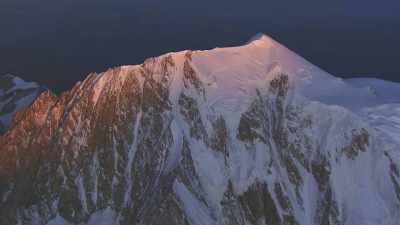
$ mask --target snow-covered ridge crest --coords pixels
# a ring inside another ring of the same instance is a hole
[[[279,74],[287,74],[293,83],[292,87],[301,95],[311,100],[321,102],[330,105],[339,105],[357,113],[361,108],[396,102],[399,97],[391,98],[377,98],[376,94],[369,88],[361,87],[351,80],[342,79],[331,75],[314,65],[265,34],[259,33],[242,46],[222,48],[216,48],[211,50],[195,51],[187,51],[168,53],[159,57],[148,59],[143,65],[158,61],[167,57],[172,59],[176,65],[175,69],[182,70],[184,65],[186,56],[190,54],[190,65],[196,72],[199,79],[207,90],[209,106],[216,105],[221,102],[225,105],[229,105],[230,111],[235,112],[240,111],[240,107],[248,100],[248,95],[253,95],[256,89],[264,89],[272,78]],[[131,71],[140,69],[142,65],[136,66],[124,66],[117,69],[122,74],[127,74]],[[171,80],[171,90],[178,93],[181,87]],[[98,79],[97,91],[101,89],[104,79]],[[179,76],[174,80],[181,80]],[[382,85],[380,91],[385,90]],[[180,74],[175,72],[173,76]],[[374,83],[382,82],[378,80]]]

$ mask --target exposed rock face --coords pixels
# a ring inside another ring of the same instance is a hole
[[[339,106],[332,106],[303,95],[302,89],[310,76],[329,83],[333,77],[315,68],[267,37],[262,36],[246,45],[235,48],[173,53],[146,60],[142,65],[113,68],[101,74],[92,74],[59,97],[44,91],[31,106],[16,115],[11,129],[0,138],[0,224],[24,224],[28,225],[65,224],[111,224],[129,225],[133,224],[158,225],[165,224],[188,225],[222,224],[229,225],[261,224],[274,225],[334,225],[377,224],[398,225],[400,220],[400,143],[368,122],[365,115]]]
[[[10,75],[4,75],[0,77],[0,134],[4,133],[9,127],[13,116],[17,111],[22,109],[28,106],[36,99],[39,94],[46,90],[35,83],[31,82],[26,82],[17,77]]]

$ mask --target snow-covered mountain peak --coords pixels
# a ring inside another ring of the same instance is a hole
[[[116,225],[206,225],[254,225],[258,224],[291,225],[342,225],[367,224],[400,225],[400,156],[399,152],[400,112],[398,86],[373,80],[344,80],[330,75],[267,36],[259,35],[250,42],[241,46],[200,51],[183,51],[150,58],[140,65],[116,67],[98,75],[92,74],[59,97],[45,91],[27,108],[15,116],[13,125],[0,139],[0,181],[0,224],[85,225],[99,224]],[[393,104],[385,104],[389,96]]]
[[[13,116],[17,111],[31,104],[35,99],[44,89],[34,82],[27,82],[20,78],[11,74],[7,74],[0,77],[0,134],[5,131],[10,124]]]
[[[196,51],[194,54],[194,61],[199,64],[200,68],[208,67],[203,71],[207,74],[219,72],[218,74],[224,72],[232,74],[237,73],[238,69],[241,73],[241,79],[255,80],[254,71],[259,79],[264,79],[268,76],[272,76],[280,73],[284,73],[301,83],[309,83],[313,80],[324,79],[333,79],[333,77],[324,71],[310,63],[305,59],[265,34],[260,33],[251,38],[248,42],[241,46],[224,48],[220,48],[204,51]]]
[[[0,83],[0,91],[3,92],[7,92],[14,88],[27,88],[40,86],[37,83],[33,82],[29,82],[25,81],[19,77],[12,74],[6,74],[2,76],[0,76],[1,85]]]
[[[255,44],[257,43],[262,44],[260,43],[280,44],[271,37],[264,33],[257,33],[248,40],[247,44],[251,44],[251,43]]]

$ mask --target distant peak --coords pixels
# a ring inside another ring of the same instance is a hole
[[[4,82],[9,81],[7,82],[12,82],[13,84],[22,83],[30,83],[26,81],[19,77],[12,74],[6,74],[1,76],[0,75],[0,80],[2,80]]]

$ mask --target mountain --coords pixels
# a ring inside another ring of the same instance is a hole
[[[0,134],[4,133],[11,123],[12,117],[17,111],[31,104],[41,92],[45,90],[37,84],[33,82],[26,82],[18,77],[11,75],[4,75],[0,77]]]
[[[400,99],[380,98],[377,93],[384,95],[385,89],[376,86],[374,91],[362,81],[339,79],[320,69],[265,35],[258,35],[243,46],[197,51],[182,51],[148,59],[141,65],[116,67],[99,74],[92,74],[58,97],[48,91],[44,92],[26,109],[17,113],[12,126],[0,139],[0,224],[55,225],[101,224],[138,225],[233,225],[256,224],[279,225],[400,225]]]

